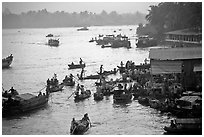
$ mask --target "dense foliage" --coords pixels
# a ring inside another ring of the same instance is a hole
[[[159,5],[154,5],[150,6],[150,9],[148,15],[146,15],[146,18],[149,23],[147,26],[151,26],[154,27],[157,33],[157,37],[161,36],[164,32],[182,29],[189,28],[202,28],[202,3],[200,2],[166,2],[162,3],[157,4]],[[140,30],[142,30],[142,26],[140,26]]]
[[[66,12],[62,11],[61,12],[57,11],[53,13],[48,12],[46,9],[42,9],[44,10],[34,11],[28,11],[30,12],[19,14],[21,15],[14,14],[7,12],[7,14],[3,13],[2,20],[2,24],[3,28],[29,28],[60,27],[64,27],[83,26],[104,25],[135,25],[139,23],[145,23],[145,14],[137,12],[132,14],[130,13],[123,14],[119,14],[115,11],[108,13],[105,11],[103,11],[99,14],[94,13],[86,11],[85,11],[78,13],[75,12],[71,13]]]

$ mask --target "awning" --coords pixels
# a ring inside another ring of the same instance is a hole
[[[193,71],[196,72],[201,72],[202,70],[202,64],[198,64],[200,65],[195,65]]]
[[[178,61],[164,60],[166,61],[162,60],[151,60],[151,70],[152,74],[166,74],[177,73],[181,73],[182,67],[182,61]]]
[[[178,101],[185,101],[193,103],[197,100],[202,100],[201,97],[197,96],[185,96],[181,97]]]

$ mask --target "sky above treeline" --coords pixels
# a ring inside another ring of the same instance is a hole
[[[8,8],[11,12],[12,13],[16,14],[20,14],[23,12],[27,12],[31,10],[34,11],[42,10],[43,9],[47,9],[48,12],[64,11],[69,13],[76,12],[78,13],[82,11],[87,11],[99,14],[100,13],[104,10],[108,13],[115,11],[118,13],[122,14],[123,13],[134,13],[138,11],[146,14],[148,11],[150,5],[158,5],[158,2],[122,2],[118,1],[120,2],[3,2],[2,5],[2,10],[4,11],[5,8]]]

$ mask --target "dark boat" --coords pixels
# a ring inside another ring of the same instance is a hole
[[[132,97],[132,95],[130,91],[126,89],[127,90],[124,90],[121,84],[118,84],[117,88],[116,86],[113,92],[113,100],[117,102],[124,102],[131,101]]]
[[[70,70],[71,69],[76,69],[81,68],[85,68],[85,63],[83,64],[68,64]]]
[[[186,134],[195,135],[193,134],[197,135],[202,134],[202,120],[199,118],[179,118],[175,119],[175,122],[173,122],[173,119],[171,125],[167,127],[166,125],[164,128],[164,129],[167,133],[168,134],[181,134],[185,135]]]
[[[51,46],[55,46],[55,47],[59,46],[59,39],[49,39],[48,41],[48,45]]]
[[[45,37],[53,37],[53,34],[49,34]]]
[[[116,68],[113,70],[107,71],[103,71],[102,75],[107,75],[116,74],[117,72]],[[101,73],[96,72],[99,74]]]
[[[105,36],[101,35],[103,36],[99,35],[99,39],[95,40],[98,46],[99,45],[107,45],[111,43],[115,38],[115,36],[113,35],[107,35]]]
[[[147,97],[143,97],[139,96],[138,99],[138,101],[140,104],[148,106],[149,104],[149,99]]]
[[[86,90],[84,94],[76,95],[74,96],[74,100],[77,101],[83,100],[90,97],[91,95],[91,91],[90,90]]]
[[[140,36],[138,39],[138,41],[136,45],[137,45],[137,48],[143,48],[157,46],[157,41],[153,38],[149,38],[149,36]]]
[[[99,92],[95,92],[97,93],[94,93],[94,100],[99,101],[99,100],[103,100],[103,93]]]
[[[102,45],[101,48],[107,48],[111,47],[111,45]]]
[[[55,85],[53,85],[47,86],[46,91],[51,92],[49,93],[55,92],[62,91],[64,86],[64,84],[62,82],[61,84]]]
[[[2,68],[8,68],[11,64],[13,60],[13,55],[11,53],[11,55],[3,59],[2,60]]]
[[[128,41],[128,37],[124,36],[120,36],[116,37],[119,38],[111,42],[111,47],[114,48],[118,48],[122,47],[131,48],[130,44],[131,46],[131,44],[129,40]]]
[[[77,31],[85,31],[90,30],[86,27],[82,27],[84,28],[77,29]]]
[[[91,125],[90,120],[82,118],[82,120],[75,120],[74,117],[71,123],[70,132],[71,135],[82,135],[89,129]]]
[[[77,77],[81,80],[92,79],[100,79],[100,75],[96,74],[97,75],[91,75],[81,78],[82,77]]]
[[[125,93],[124,90],[116,90],[118,91],[114,91],[113,100],[117,102],[124,102],[131,101],[132,97],[132,94],[130,93]],[[115,92],[123,92],[120,94]]]
[[[69,79],[64,79],[63,82],[64,85],[67,86],[74,86],[75,85],[75,81],[73,79],[72,81],[68,78]]]
[[[125,67],[117,66],[119,70],[120,73],[126,72],[125,71],[126,68]]]
[[[47,94],[39,95],[37,96],[29,93],[25,93],[25,94],[16,95],[16,96],[9,98],[2,104],[3,106],[2,111],[3,117],[12,116],[12,115],[16,115],[31,111],[32,110],[40,108],[46,105],[47,104],[49,95]]]

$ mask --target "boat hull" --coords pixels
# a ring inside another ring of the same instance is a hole
[[[44,95],[40,96],[37,96],[29,100],[23,101],[21,101],[17,104],[18,103],[14,104],[3,104],[2,115],[4,117],[12,116],[21,114],[32,111],[33,110],[35,110],[43,107],[47,105],[48,101],[48,95]]]
[[[86,93],[78,95],[74,97],[75,102],[76,101],[80,101],[90,97],[91,96],[91,92],[92,91],[88,90],[86,91],[84,92]]]
[[[13,56],[9,56],[9,57],[2,59],[2,68],[6,68],[10,67],[11,64],[13,60]]]
[[[70,134],[73,135],[83,135],[90,127],[90,122],[87,120],[79,120],[71,123]]]
[[[75,64],[77,65],[68,64],[69,69],[76,69],[81,68],[85,68],[85,64]]]

